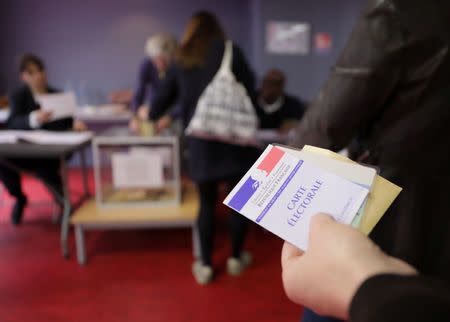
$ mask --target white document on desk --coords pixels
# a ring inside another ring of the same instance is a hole
[[[65,93],[60,93],[40,95],[36,96],[36,99],[40,106],[42,110],[52,112],[52,120],[60,119],[67,117],[72,117],[75,115],[77,106],[76,98],[73,92],[69,92]]]
[[[163,159],[161,155],[150,153],[125,153],[121,152],[119,153],[114,153],[111,158],[112,168],[113,186],[116,188],[160,188],[164,186],[163,169]]]
[[[72,132],[70,131],[64,132],[46,131],[36,130],[34,131],[23,131],[18,135],[18,139],[24,141],[35,144],[48,145],[79,145],[91,140],[93,136],[93,132]]]

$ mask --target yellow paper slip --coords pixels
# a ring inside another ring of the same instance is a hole
[[[376,175],[371,189],[368,198],[359,228],[360,231],[367,235],[370,233],[402,190],[403,189],[378,175]],[[357,163],[347,158],[329,150],[319,148],[307,145],[301,150],[304,152],[313,154],[345,162],[353,163],[357,164]]]

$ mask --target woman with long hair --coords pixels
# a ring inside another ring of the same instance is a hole
[[[161,129],[169,125],[173,117],[181,118],[184,128],[187,127],[195,111],[198,100],[219,69],[224,53],[226,36],[215,16],[207,12],[198,12],[192,16],[187,25],[180,45],[176,52],[174,61],[169,68],[165,79],[158,94],[153,101],[149,119],[155,120],[159,119],[157,128]],[[188,136],[185,141],[189,155],[189,172],[190,176],[197,186],[200,197],[200,209],[198,219],[199,236],[201,247],[201,259],[195,261],[192,267],[193,275],[199,284],[208,284],[213,279],[212,256],[214,233],[214,212],[218,197],[218,182],[227,182],[231,188],[236,184],[255,160],[253,149],[246,147]],[[239,275],[251,262],[250,253],[242,251],[247,225],[245,217],[233,212],[230,219],[232,252],[227,262],[228,273],[232,275]],[[239,47],[233,46],[232,55],[232,71],[236,78],[246,89],[248,94],[253,96],[254,88],[254,77]],[[163,116],[164,112],[178,99],[177,109],[168,116]]]

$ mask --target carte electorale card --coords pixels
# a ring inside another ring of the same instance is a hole
[[[304,250],[307,250],[310,217],[319,212],[324,212],[333,216],[338,222],[350,224],[370,192],[367,188],[335,175],[315,166],[310,162],[286,152],[279,148],[269,145],[256,162],[226,198],[223,203],[287,241]]]

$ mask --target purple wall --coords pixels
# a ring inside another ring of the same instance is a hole
[[[50,83],[60,88],[70,85],[75,89],[82,84],[100,99],[113,89],[134,87],[137,69],[140,61],[144,56],[144,46],[146,38],[154,32],[169,31],[180,37],[184,27],[191,14],[197,10],[204,9],[214,12],[219,18],[227,32],[243,49],[249,56],[250,52],[248,24],[249,4],[247,0],[191,0],[187,1],[179,0],[90,0],[71,1],[65,0],[13,0],[0,11],[0,34],[3,45],[7,44],[0,56],[0,91],[17,87],[17,59],[22,53],[31,51],[41,56],[47,63]]]
[[[264,73],[267,69],[275,67],[285,71],[287,78],[287,91],[309,100],[314,99],[327,77],[331,68],[337,59],[356,21],[363,6],[367,0],[305,0],[301,1],[283,0],[252,0],[251,5],[251,15],[258,17],[253,19],[254,24],[252,29],[253,45],[253,62],[257,71]],[[331,34],[333,39],[333,49],[327,54],[316,54],[312,47],[310,55],[278,55],[270,54],[265,51],[265,37],[266,23],[270,21],[283,21],[306,22],[311,24],[311,43],[313,47],[313,37],[316,32],[323,32]]]
[[[242,47],[259,78],[268,68],[276,67],[285,71],[288,79],[288,91],[306,99],[313,99],[328,75],[330,68],[336,60],[361,9],[366,0],[229,0],[225,1],[213,0],[90,0],[71,1],[65,0],[16,0],[0,3],[0,44],[1,48],[0,63],[0,93],[17,86],[17,58],[24,52],[31,51],[43,57],[47,63],[50,81],[55,86],[62,88],[69,86],[76,89],[83,84],[94,99],[104,101],[108,92],[115,89],[134,87],[138,64],[144,56],[144,44],[147,37],[154,32],[169,31],[179,37],[190,15],[198,9],[210,10],[216,14],[233,40]],[[265,52],[265,24],[273,20],[310,22],[313,36],[315,32],[327,32],[333,36],[333,51],[321,56],[313,52],[306,56],[292,55],[272,55]]]

